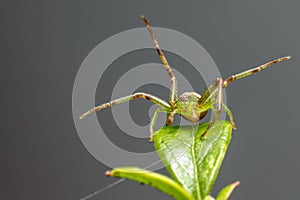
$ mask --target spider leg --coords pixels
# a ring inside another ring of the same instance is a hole
[[[168,103],[164,101],[159,98],[149,94],[143,93],[135,93],[135,94],[120,98],[112,101],[93,108],[89,110],[80,116],[80,119],[82,119],[91,114],[95,112],[111,106],[116,105],[133,100],[134,99],[140,98],[145,99],[154,103],[155,104],[156,104],[167,110],[169,110],[171,107]]]
[[[220,114],[222,110],[222,96],[223,80],[221,78],[217,78],[216,81],[217,87],[218,91],[216,104],[217,104],[217,108],[212,108],[212,109],[214,112],[214,116],[207,128],[201,135],[201,138],[203,138],[206,134],[208,130],[212,127],[219,117]]]
[[[174,110],[171,112],[170,113],[168,116],[168,117],[167,121],[166,126],[169,126],[173,123],[174,119],[174,115],[176,114],[177,110],[176,108],[175,110]]]
[[[153,141],[154,129],[153,131],[157,118],[159,112],[165,112],[167,111],[162,108],[158,108],[154,113],[154,114],[151,120],[150,127],[150,135],[149,142],[152,142]]]
[[[147,19],[143,16],[141,16],[141,17],[147,28],[151,36],[152,40],[159,55],[160,59],[166,70],[170,78],[170,99],[169,101],[171,105],[174,105],[177,98],[177,87],[176,78],[171,68],[168,63],[166,58],[158,43],[157,39]]]
[[[223,103],[222,104],[222,105],[225,111],[229,117],[230,121],[232,125],[233,129],[236,129],[236,124],[235,126],[234,119],[232,113],[228,107]]]
[[[229,84],[230,83],[234,81],[242,78],[256,73],[272,65],[282,61],[288,60],[292,57],[288,56],[285,56],[287,57],[282,57],[271,61],[257,67],[240,73],[235,75],[231,76],[225,80],[223,85],[224,88],[228,86]]]
[[[199,106],[201,106],[203,108],[205,107],[210,108],[212,103],[212,99],[217,96],[218,92],[218,83],[219,85],[218,80],[220,78],[217,78],[204,92],[201,96],[201,97],[198,102]]]

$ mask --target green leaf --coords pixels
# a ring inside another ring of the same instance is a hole
[[[181,200],[194,200],[194,198],[179,184],[170,178],[164,175],[150,171],[142,169],[135,167],[119,167],[121,168],[116,168],[111,171],[107,171],[106,174],[107,176],[111,176],[120,178],[124,178],[140,182],[141,183],[146,184],[150,186],[158,189],[172,196],[176,199]]]
[[[240,183],[239,181],[236,182],[227,186],[221,190],[216,199],[217,200],[227,200],[230,196],[233,191]]]
[[[232,126],[230,122],[226,121],[217,121],[213,127],[208,131],[204,138],[199,137],[206,129],[209,123],[202,124],[195,126],[173,126],[163,127],[154,134],[154,144],[158,154],[166,166],[169,172],[176,181],[182,185],[195,199],[200,200],[209,195],[218,173],[230,141],[231,137]]]
[[[205,197],[204,200],[214,200],[216,199],[209,195]]]

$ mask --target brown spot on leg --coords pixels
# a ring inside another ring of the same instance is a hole
[[[201,112],[199,118],[199,120],[203,119],[207,114],[208,113],[208,109],[207,111]]]
[[[262,70],[262,68],[256,68],[258,69],[254,69],[252,72],[253,74],[258,72]]]
[[[162,54],[164,53],[161,51],[162,50],[156,47],[156,50],[160,57]]]
[[[170,126],[171,125],[173,121],[172,120],[168,118],[166,126]]]
[[[176,114],[177,110],[178,109],[176,109],[172,111],[168,117],[168,119],[166,125],[167,126],[169,126],[173,123],[174,119],[174,115]]]

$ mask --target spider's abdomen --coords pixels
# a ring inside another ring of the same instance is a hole
[[[179,112],[181,116],[190,121],[194,123],[196,123],[201,119],[205,117],[208,111],[209,110],[204,110],[200,107],[198,102],[201,97],[200,95],[194,92],[184,92],[179,98],[180,112]]]

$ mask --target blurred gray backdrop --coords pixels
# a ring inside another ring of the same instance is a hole
[[[104,173],[109,167],[103,165],[91,156],[81,142],[75,129],[72,114],[72,88],[77,71],[85,57],[94,47],[107,38],[122,31],[143,26],[140,17],[141,13],[149,18],[151,25],[173,29],[185,33],[203,45],[217,64],[223,78],[282,55],[292,55],[292,60],[275,66],[254,76],[233,83],[227,90],[227,102],[234,115],[238,128],[233,134],[233,138],[213,191],[214,196],[223,186],[239,179],[242,185],[233,193],[232,200],[273,199],[299,199],[300,159],[298,119],[300,96],[298,86],[300,70],[299,52],[300,48],[299,1],[294,0],[210,1],[118,1],[109,1],[1,1],[0,6],[1,96],[0,183],[0,200],[30,200],[47,199],[52,200],[79,199],[118,180],[104,177]],[[129,181],[125,181],[102,192],[91,199],[173,199],[163,193],[144,185]],[[97,115],[113,134],[109,138],[124,149],[134,151],[153,149],[147,141],[124,136],[120,130],[114,128],[110,108]],[[114,62],[107,72],[107,80],[103,80],[107,86],[121,67],[128,69],[138,64],[160,61],[154,49],[133,52]],[[146,125],[150,104],[140,101],[130,104],[131,116],[137,124]],[[96,97],[96,103],[102,103],[108,101],[112,92],[110,87],[99,87]],[[168,89],[153,85],[140,88],[165,98],[168,96]],[[185,68],[186,62],[177,56],[167,52],[169,63],[176,68]],[[198,93],[206,88],[201,79],[190,74],[191,82]],[[163,169],[158,171],[167,174],[167,170]]]

